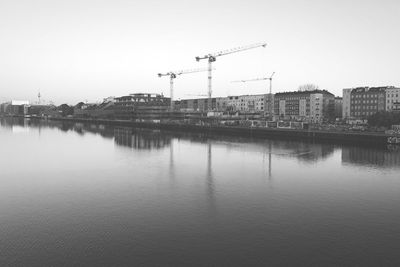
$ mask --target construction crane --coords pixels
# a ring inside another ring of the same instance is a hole
[[[269,77],[260,78],[245,80],[231,81],[234,82],[241,82],[243,83],[257,81],[262,81],[269,80],[269,112],[269,116],[272,117],[272,83],[273,77],[275,73],[274,71]]]
[[[158,75],[159,77],[168,76],[170,77],[170,95],[171,101],[170,106],[170,110],[173,111],[174,109],[173,95],[174,79],[178,77],[177,76],[184,74],[194,73],[199,72],[203,72],[209,70],[207,69],[187,69],[189,70],[184,70],[165,73],[164,74],[160,73],[158,73]]]
[[[217,57],[226,55],[243,51],[255,48],[262,47],[266,47],[267,43],[256,43],[258,44],[254,44],[235,48],[221,51],[215,53],[211,53],[204,56],[201,56],[195,57],[196,61],[200,62],[199,61],[204,59],[208,59],[208,94],[209,102],[208,100],[209,106],[209,110],[212,110],[212,105],[211,101],[212,93],[212,62],[215,62]]]

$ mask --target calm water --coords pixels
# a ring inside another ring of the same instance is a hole
[[[255,140],[226,137],[208,137],[201,135],[77,124],[49,123],[19,120],[9,121],[2,120],[0,128],[0,266],[400,266],[400,153],[378,148],[368,148],[270,140]]]

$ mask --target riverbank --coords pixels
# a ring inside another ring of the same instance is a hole
[[[302,130],[275,128],[255,127],[227,126],[207,126],[187,124],[143,122],[139,122],[127,120],[88,119],[78,118],[50,118],[47,120],[87,123],[107,125],[129,127],[167,130],[174,131],[182,131],[203,133],[229,135],[264,138],[286,139],[295,140],[324,141],[349,144],[383,145],[400,144],[400,137],[388,135],[383,133],[363,132],[340,132],[328,131]]]

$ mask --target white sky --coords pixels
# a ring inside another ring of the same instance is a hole
[[[255,94],[268,92],[267,82],[231,83],[232,80],[248,79],[266,76],[274,71],[273,92],[296,90],[299,85],[306,83],[314,83],[340,96],[343,88],[361,86],[400,85],[399,65],[400,61],[400,1],[396,0],[330,0],[305,0],[189,1],[171,0],[167,1],[81,0],[0,0],[0,101],[11,99],[25,99],[35,101],[39,88],[44,100],[51,100],[58,104],[64,103],[75,104],[81,100],[98,101],[107,96],[119,96],[137,92],[151,92],[169,94],[169,81],[168,77],[158,78],[156,73],[191,68],[203,68],[207,65],[206,61],[196,62],[194,57],[225,49],[260,42],[267,42],[269,46],[217,58],[215,65],[213,91],[214,96],[223,96],[235,94]],[[175,99],[192,97],[185,94],[207,94],[207,72],[182,75],[175,80]]]

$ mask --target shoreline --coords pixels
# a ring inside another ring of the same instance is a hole
[[[347,132],[316,130],[292,129],[278,128],[256,127],[234,126],[224,126],[183,124],[159,122],[140,122],[128,120],[106,119],[93,119],[79,118],[53,117],[49,118],[35,117],[28,118],[29,119],[35,119],[53,121],[62,121],[76,123],[89,123],[101,125],[117,126],[139,128],[156,129],[180,132],[191,132],[209,134],[215,134],[229,136],[235,136],[255,138],[269,139],[292,140],[318,142],[327,142],[337,144],[358,144],[372,146],[386,146],[391,145],[396,146],[400,146],[400,136],[374,132]],[[10,116],[0,116],[5,119]],[[15,117],[24,118],[24,116],[12,116]]]
[[[233,126],[207,126],[184,124],[145,122],[138,122],[127,120],[90,119],[78,118],[48,118],[49,121],[63,121],[79,123],[87,123],[138,128],[157,129],[163,130],[193,132],[211,134],[260,138],[271,139],[314,141],[329,142],[341,144],[360,144],[373,146],[392,145],[400,145],[400,136],[394,136],[382,133],[362,132],[343,132],[327,131],[305,130],[274,128],[249,127]]]

